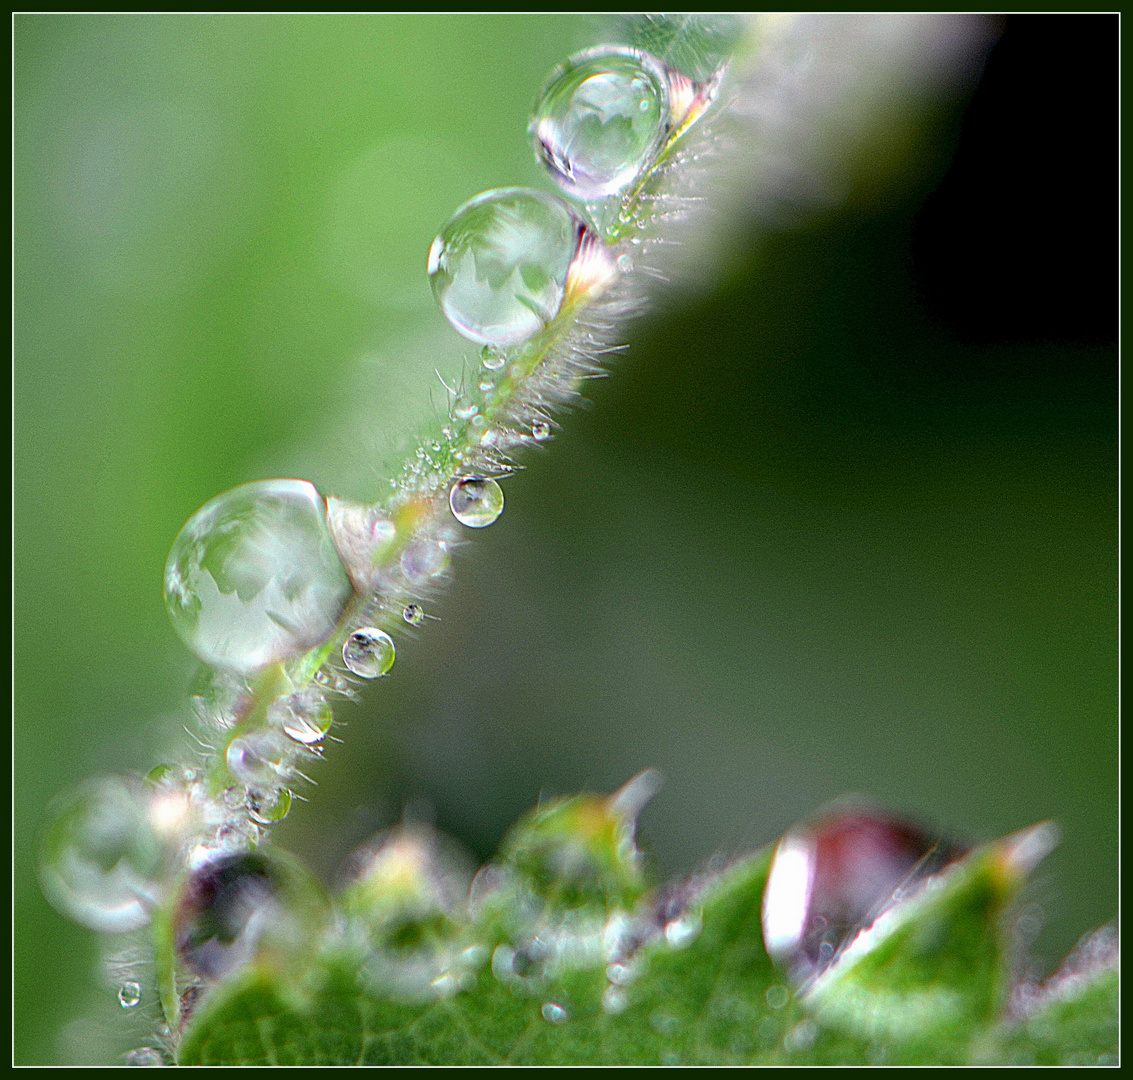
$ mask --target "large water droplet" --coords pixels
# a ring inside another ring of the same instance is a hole
[[[89,781],[55,800],[49,809],[40,844],[40,874],[45,895],[57,909],[92,930],[111,933],[134,930],[148,925],[158,894],[158,882],[163,860],[163,844],[149,816],[150,793],[142,781],[129,777],[108,777]]]
[[[251,673],[272,662],[298,655],[324,642],[332,633],[353,588],[328,529],[325,503],[314,487],[305,481],[282,479],[245,484],[219,496],[203,506],[184,526],[173,545],[165,571],[165,598],[176,629],[189,648],[208,664],[242,673]]]
[[[557,316],[566,295],[573,265],[580,256],[588,264],[600,260],[595,244],[583,242],[591,235],[579,217],[559,199],[528,188],[506,188],[484,192],[459,208],[434,241],[429,254],[428,269],[434,293],[445,317],[462,334],[475,342],[507,348],[532,338]]]
[[[140,1002],[142,994],[140,984],[134,981],[128,981],[121,986],[118,992],[118,999],[122,1008],[126,1009],[130,1009],[136,1006]]]
[[[537,155],[560,186],[570,194],[584,200],[594,200],[623,191],[648,167],[670,128],[669,82],[664,67],[652,57],[632,48],[603,46],[577,55],[555,71],[536,104],[530,128]]]
[[[218,978],[259,954],[292,956],[316,945],[329,908],[318,884],[299,864],[278,854],[261,850],[223,853],[198,865],[188,877],[176,901],[172,922],[177,955],[191,972],[207,978]]]
[[[498,519],[504,507],[504,496],[500,486],[494,479],[477,477],[467,477],[459,480],[451,487],[449,500],[451,511],[458,521],[471,528],[481,528],[490,525]]]
[[[344,644],[343,651],[343,658],[346,665],[351,672],[364,678],[371,679],[387,674],[393,665],[395,658],[395,648],[393,640],[384,631],[374,628],[362,628],[352,633]]]

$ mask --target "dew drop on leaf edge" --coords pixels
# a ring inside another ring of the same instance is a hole
[[[387,674],[392,667],[395,659],[395,646],[391,637],[380,629],[368,627],[354,631],[347,639],[343,647],[343,660],[349,670],[362,678],[373,679]]]
[[[449,498],[450,509],[457,521],[470,528],[482,528],[492,524],[498,519],[504,508],[504,497],[502,489],[496,481],[490,478],[474,477],[465,477],[456,481],[451,488]]]

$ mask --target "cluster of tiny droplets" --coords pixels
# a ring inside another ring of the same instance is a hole
[[[463,528],[482,529],[498,519],[505,503],[500,481],[516,468],[515,453],[552,437],[555,411],[578,400],[581,383],[602,373],[617,325],[638,307],[627,276],[635,270],[648,276],[649,223],[681,209],[656,192],[657,180],[683,158],[676,140],[711,104],[718,79],[697,85],[643,51],[605,45],[574,57],[554,72],[537,101],[529,130],[537,157],[569,201],[529,188],[502,188],[482,193],[461,206],[439,232],[428,253],[427,274],[445,319],[480,348],[475,363],[450,394],[449,417],[438,435],[418,445],[385,501],[371,506],[325,497],[306,481],[282,479],[246,484],[214,498],[189,519],[173,545],[165,571],[165,597],[175,630],[205,666],[190,695],[200,762],[159,766],[143,779],[119,775],[89,782],[54,802],[44,834],[41,871],[46,894],[59,909],[92,929],[110,933],[139,930],[160,910],[170,910],[182,979],[174,984],[183,1005],[255,944],[218,950],[204,934],[209,881],[274,909],[270,922],[283,923],[303,892],[280,857],[256,848],[270,825],[288,816],[294,790],[331,735],[331,698],[351,694],[357,680],[386,676],[395,662],[394,629],[420,626],[428,616],[423,603],[446,572]],[[610,959],[606,1011],[620,1012],[631,970],[618,959],[622,927],[597,926],[592,948]],[[523,978],[514,949],[496,950],[490,966],[505,982]],[[554,964],[555,948],[579,948],[577,935],[556,945],[552,933],[524,963]],[[120,973],[119,1003],[131,1010],[143,999],[142,985],[127,971]],[[161,1064],[162,1052],[149,1046],[130,1055],[131,1064]],[[551,1024],[567,1019],[565,1007],[548,1001],[541,1012]]]

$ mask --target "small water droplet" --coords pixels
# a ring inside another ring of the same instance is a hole
[[[602,1008],[608,1015],[620,1015],[628,1007],[628,998],[625,992],[620,986],[612,984],[606,988],[602,998]]]
[[[693,912],[687,912],[666,924],[664,931],[665,937],[670,946],[677,949],[683,949],[692,943],[700,932],[703,924],[700,916]]]
[[[343,658],[346,665],[353,673],[367,679],[376,678],[387,674],[392,667],[395,659],[395,647],[392,638],[382,630],[370,627],[357,630],[350,635],[343,647]]]
[[[767,988],[765,995],[766,1001],[771,1008],[776,1009],[781,1009],[789,1002],[789,993],[786,987],[780,984],[775,984]]]
[[[614,984],[620,986],[628,985],[633,979],[633,970],[627,965],[619,963],[611,963],[607,965],[606,974],[609,981]]]
[[[492,390],[495,384],[494,380],[490,377],[486,377],[481,379],[478,385],[479,389],[482,393],[487,393]]]
[[[494,348],[489,345],[485,345],[481,351],[481,357],[484,368],[490,371],[498,371],[506,362],[506,353],[502,350]]]
[[[273,731],[253,731],[235,738],[229,744],[226,751],[226,763],[233,776],[245,785],[268,786],[285,776],[288,771],[284,763],[288,750],[281,738]]]
[[[242,819],[236,819],[222,824],[216,829],[214,849],[219,850],[229,849],[240,850],[254,848],[259,841],[259,831],[252,822]]]
[[[537,441],[545,441],[551,437],[552,431],[550,423],[542,421],[537,421],[532,426],[532,437]]]
[[[281,727],[285,735],[304,746],[311,746],[319,743],[325,738],[333,723],[333,712],[330,705],[322,695],[312,687],[272,706],[269,712],[269,720]]]
[[[165,1062],[163,1056],[157,1049],[149,1047],[141,1047],[128,1053],[126,1057],[126,1065],[134,1067],[165,1067]]]
[[[478,411],[478,406],[473,402],[465,398],[457,398],[453,408],[453,414],[458,419],[467,420],[475,416]]]
[[[458,521],[471,528],[483,528],[496,521],[502,512],[504,504],[504,496],[500,486],[494,479],[478,477],[467,477],[459,480],[451,487],[449,500],[451,511]]]
[[[493,975],[500,981],[507,981],[515,976],[514,964],[516,952],[509,946],[501,944],[493,952],[491,959],[491,967]]]
[[[569,274],[587,229],[583,222],[564,202],[533,189],[507,188],[484,192],[459,208],[434,242],[437,259],[430,258],[429,275],[435,297],[449,323],[464,336],[476,342],[505,348],[529,340],[557,316],[567,290]]]
[[[149,813],[154,791],[137,778],[112,776],[89,781],[55,799],[48,809],[40,844],[40,874],[45,895],[58,910],[95,931],[114,933],[135,930],[148,925],[159,892],[158,881],[164,860],[164,845]]]
[[[405,622],[413,626],[418,626],[422,624],[426,617],[422,608],[416,604],[409,604],[404,607],[402,614]]]
[[[541,1013],[544,1019],[551,1023],[557,1024],[565,1022],[568,1018],[568,1013],[563,1007],[556,1003],[552,1002],[542,1004]]]
[[[625,190],[650,164],[669,128],[669,85],[664,66],[649,55],[628,47],[602,46],[574,56],[554,72],[536,104],[530,130],[538,157],[558,184],[570,194],[586,201],[596,200]]]
[[[261,791],[257,790],[249,791],[247,798],[248,812],[253,821],[261,825],[269,825],[285,819],[288,815],[292,805],[292,793],[288,788],[282,787]]]
[[[311,484],[298,480],[282,479],[245,484],[214,498],[193,515],[175,540],[165,570],[165,601],[175,628],[185,643],[206,664],[249,675],[269,663],[302,654],[330,637],[353,588],[328,529],[326,503]]]
[[[118,992],[118,999],[122,1008],[129,1009],[137,1006],[141,999],[142,993],[140,984],[133,981],[123,983]]]
[[[617,257],[616,263],[620,270],[627,273],[633,270],[633,259],[627,254],[623,253]]]

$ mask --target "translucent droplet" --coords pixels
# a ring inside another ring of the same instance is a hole
[[[316,745],[325,738],[333,722],[333,713],[330,705],[319,691],[309,688],[301,692],[291,695],[288,699],[273,704],[268,714],[269,721],[281,728],[284,734],[296,742],[308,746]]]
[[[506,363],[506,352],[488,345],[485,345],[481,351],[481,357],[484,368],[493,372],[499,370]]]
[[[288,788],[283,787],[262,791],[249,791],[247,799],[248,812],[253,821],[261,825],[270,825],[286,818],[292,806],[292,793]]]
[[[545,441],[551,437],[552,431],[550,423],[539,421],[532,425],[532,437],[537,441]]]
[[[403,617],[406,623],[413,626],[417,626],[422,624],[426,617],[422,608],[416,604],[409,604],[404,607],[403,612]]]
[[[552,1002],[542,1004],[541,1013],[544,1019],[551,1023],[562,1023],[568,1019],[568,1013],[563,1007],[556,1003]]]
[[[374,628],[362,628],[352,633],[343,646],[343,659],[349,670],[360,677],[371,679],[387,674],[393,665],[395,658],[395,648],[393,640],[384,631]]]
[[[121,986],[118,992],[118,999],[122,1008],[127,1009],[133,1008],[140,1002],[142,994],[141,987],[139,983],[132,981],[128,981]]]
[[[287,747],[274,731],[254,731],[233,739],[226,750],[226,763],[233,776],[243,784],[268,787],[288,775],[285,759],[287,755]]]
[[[633,48],[604,46],[576,55],[555,71],[537,102],[530,128],[537,155],[563,190],[583,200],[594,200],[623,191],[650,165],[670,128],[669,84],[665,68],[654,58]]]
[[[484,192],[459,208],[434,241],[429,253],[428,270],[435,296],[446,318],[460,333],[476,342],[505,348],[527,341],[556,318],[568,289],[568,280],[579,256],[594,260],[593,244],[583,243],[591,235],[579,217],[560,200],[532,189],[506,188]]]
[[[202,862],[192,871],[177,898],[173,915],[174,945],[183,964],[196,975],[216,979],[263,952],[290,957],[316,946],[328,913],[328,905],[317,883],[299,864],[277,853],[258,850],[220,854]]]
[[[475,416],[478,411],[478,406],[473,402],[465,398],[457,398],[453,406],[453,415],[458,419],[467,420]]]
[[[623,253],[617,257],[616,262],[617,265],[620,270],[627,273],[633,270],[633,259],[627,254]]]
[[[90,929],[110,933],[134,930],[148,925],[159,892],[158,883],[165,849],[148,813],[150,789],[133,777],[108,777],[90,781],[56,799],[49,807],[40,842],[40,874],[45,895],[57,909]]]
[[[353,588],[328,528],[325,502],[312,485],[303,481],[284,479],[247,484],[218,496],[195,513],[177,536],[165,569],[165,600],[176,630],[191,650],[208,664],[244,674],[256,671],[269,663],[301,654],[325,641],[332,633]]]
[[[693,942],[702,928],[702,918],[694,912],[687,912],[666,924],[664,931],[666,940],[671,947],[678,949],[684,949]]]
[[[500,486],[494,479],[477,477],[467,477],[459,480],[451,487],[449,499],[450,507],[455,518],[464,525],[473,528],[481,528],[490,525],[498,519],[504,507],[504,496]]]
[[[126,1065],[134,1067],[164,1067],[165,1063],[163,1056],[157,1049],[150,1047],[142,1047],[129,1052],[126,1056]]]

